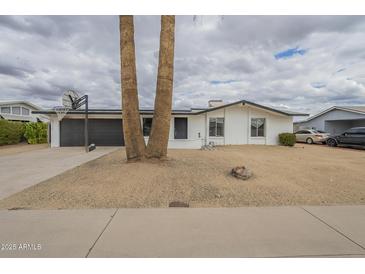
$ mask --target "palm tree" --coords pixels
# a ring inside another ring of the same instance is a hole
[[[172,103],[173,81],[174,54],[175,32],[175,16],[161,16],[161,26],[160,39],[159,60],[156,93],[152,126],[146,151],[146,157],[151,158],[163,158],[167,156],[167,150],[169,135]]]
[[[127,159],[129,161],[133,161],[143,159],[145,152],[145,144],[140,121],[139,108],[139,104],[137,88],[136,65],[134,35],[134,27],[133,16],[120,16],[120,41],[121,75],[122,108],[123,128]]]

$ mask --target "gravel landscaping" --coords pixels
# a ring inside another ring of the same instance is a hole
[[[365,204],[365,151],[339,148],[331,148],[320,145],[298,144],[294,147],[268,146],[257,146],[253,145],[220,147],[213,150],[169,150],[169,160],[162,162],[154,161],[139,163],[125,163],[124,148],[87,163],[0,201],[0,208],[33,208],[38,209],[81,208],[152,207],[168,207],[171,202],[176,201],[188,203],[190,207],[228,207],[251,206],[308,205],[351,204]],[[241,180],[230,176],[231,168],[244,165],[252,171],[252,177],[247,180]]]

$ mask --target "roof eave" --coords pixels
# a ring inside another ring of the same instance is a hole
[[[219,106],[201,110],[202,111],[184,111],[178,110],[174,111],[173,110],[171,114],[176,115],[198,115],[217,110],[235,105],[240,104],[245,105],[245,104],[254,106],[263,109],[273,112],[278,113],[282,115],[294,117],[295,116],[309,116],[309,114],[303,113],[289,113],[276,109],[268,107],[248,101],[244,100],[240,100],[235,102]],[[103,110],[97,111],[90,110],[88,114],[122,114],[122,111],[114,110],[116,111],[105,110],[104,112]],[[55,114],[57,113],[53,110],[49,110],[51,111],[34,111],[31,113],[38,114]],[[140,110],[140,114],[153,114],[153,111]],[[84,112],[82,111],[72,111],[72,110],[67,113],[72,114],[81,114]]]
[[[19,104],[24,104],[29,106],[37,110],[42,110],[42,108],[27,101],[23,101],[19,100],[17,101],[6,101],[0,102],[0,105],[4,105]]]
[[[325,110],[324,110],[317,114],[312,116],[307,119],[306,120],[297,122],[297,123],[301,123],[308,122],[325,114],[333,110],[340,110],[355,113],[361,114],[365,115],[365,112],[358,111],[353,109],[339,106],[334,106],[329,108]]]

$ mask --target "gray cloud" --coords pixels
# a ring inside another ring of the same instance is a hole
[[[0,74],[22,78],[27,77],[27,75],[33,73],[34,71],[30,69],[20,67],[16,67],[11,65],[0,64]]]
[[[178,108],[206,106],[208,99],[222,99],[226,101],[245,99],[269,105],[288,108],[312,113],[328,106],[346,104],[365,104],[365,79],[363,71],[365,59],[364,49],[365,41],[365,17],[359,16],[198,16],[194,22],[193,16],[176,16],[175,74],[174,79],[174,106]],[[60,105],[60,97],[64,90],[71,88],[90,95],[90,100],[93,107],[119,108],[121,103],[120,94],[119,25],[117,16],[0,16],[0,49],[1,55],[0,66],[1,100],[25,99],[45,107]],[[135,16],[138,86],[141,106],[151,107],[154,101],[158,60],[160,16]],[[276,60],[274,54],[296,47],[307,50],[304,54]]]

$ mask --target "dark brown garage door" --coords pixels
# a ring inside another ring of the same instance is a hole
[[[122,120],[116,119],[89,119],[89,143],[98,146],[124,146],[123,129]],[[84,146],[84,119],[63,119],[60,124],[60,146]]]

